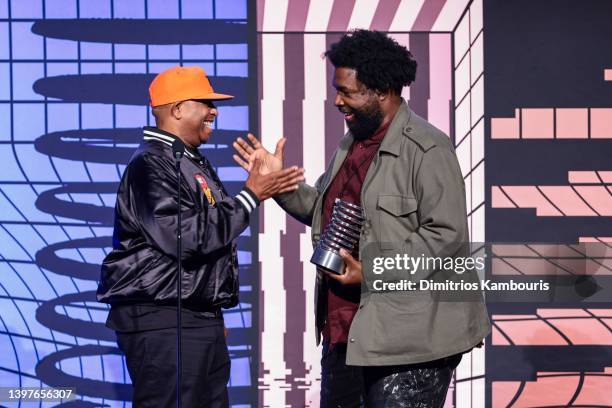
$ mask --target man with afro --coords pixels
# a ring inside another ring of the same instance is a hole
[[[413,112],[401,96],[402,88],[415,80],[417,64],[410,52],[384,33],[366,30],[355,30],[346,34],[325,53],[334,68],[333,85],[337,92],[334,103],[344,117],[348,129],[325,172],[313,187],[301,182],[297,191],[278,195],[274,198],[286,212],[310,227],[314,245],[330,222],[334,202],[339,198],[362,207],[365,219],[358,246],[353,253],[340,249],[345,266],[341,275],[318,268],[316,284],[316,312],[317,340],[323,342],[322,361],[321,407],[443,407],[453,373],[463,354],[480,345],[491,329],[482,296],[467,300],[442,301],[429,290],[397,290],[398,285],[383,285],[401,282],[416,276],[432,278],[440,271],[419,270],[415,273],[400,269],[374,273],[369,253],[373,249],[391,258],[401,254],[414,258],[426,257],[455,258],[466,255],[466,244],[469,240],[463,178],[450,138]],[[251,136],[249,142],[237,138],[235,160],[247,170],[255,158],[262,159],[269,172],[283,168],[282,138],[274,154],[266,151],[258,140]]]

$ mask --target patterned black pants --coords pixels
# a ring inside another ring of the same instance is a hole
[[[425,363],[393,366],[379,366],[359,367],[346,365],[346,344],[338,344],[330,350],[328,345],[324,343],[322,361],[321,408],[436,408],[443,407],[450,382],[454,370],[461,360],[461,354]]]
[[[364,367],[364,379],[366,391],[366,407],[371,408],[439,408],[443,407],[454,370],[461,360],[461,354],[425,363],[395,366]]]

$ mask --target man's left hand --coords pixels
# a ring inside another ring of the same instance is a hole
[[[360,284],[363,278],[362,269],[362,263],[354,258],[349,252],[341,248],[339,252],[345,263],[344,274],[340,275],[325,271],[328,277],[346,285],[353,285]]]

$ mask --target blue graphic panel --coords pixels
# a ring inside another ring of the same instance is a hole
[[[100,262],[110,251],[116,188],[130,156],[141,140],[141,126],[153,124],[146,88],[156,73],[175,65],[199,65],[207,71],[215,88],[237,96],[234,100],[219,103],[219,116],[211,143],[202,147],[231,193],[239,191],[247,175],[231,161],[231,140],[255,126],[249,122],[251,96],[247,86],[249,42],[247,0],[0,0],[0,163],[0,323],[0,386],[21,387],[75,387],[78,403],[0,403],[2,407],[38,406],[43,407],[130,407],[131,385],[123,357],[116,346],[114,333],[104,327],[109,306],[95,302]],[[239,239],[239,260],[241,264],[241,304],[225,313],[231,359],[230,400],[234,407],[257,406],[257,303],[256,236],[249,228]]]

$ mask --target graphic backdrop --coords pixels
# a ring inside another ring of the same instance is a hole
[[[247,0],[0,0],[0,161],[3,165],[0,180],[0,386],[26,387],[57,386],[75,387],[82,402],[69,406],[130,406],[131,387],[123,359],[114,345],[114,334],[103,326],[108,309],[94,300],[100,262],[110,249],[115,195],[122,171],[142,137],[141,126],[153,123],[148,106],[148,84],[157,72],[178,64],[203,66],[216,88],[237,97],[228,103],[220,103],[214,138],[204,150],[230,190],[236,193],[246,177],[231,159],[231,141],[255,125],[252,86],[248,83],[251,30]],[[240,239],[241,305],[225,314],[226,325],[230,328],[229,345],[232,359],[231,398],[235,406],[252,406],[257,397],[255,382],[257,355],[257,268],[256,238],[249,229]]]
[[[311,1],[258,2],[258,21],[260,120],[262,141],[271,148],[281,135],[287,136],[288,163],[305,166],[307,182],[312,184],[324,170],[345,130],[342,116],[333,104],[336,91],[332,88],[333,68],[321,55],[346,31],[353,28],[369,28],[387,32],[400,43],[408,47],[418,61],[417,80],[402,93],[412,109],[449,135],[454,135],[454,125],[462,136],[479,123],[480,133],[474,136],[474,144],[483,143],[482,4],[463,1]],[[315,347],[313,295],[315,271],[309,260],[312,253],[309,230],[287,215],[273,202],[265,202],[260,231],[261,285],[261,328],[260,401],[265,406],[319,406],[321,350]],[[460,399],[484,407],[484,349],[478,349],[464,358],[458,374],[462,379],[456,393]],[[483,242],[484,232],[483,194],[470,201],[470,225],[474,241]],[[468,191],[484,191],[483,150],[480,158],[473,157],[474,177],[467,176]],[[452,407],[455,397],[454,384],[446,405]],[[452,97],[461,92],[462,98]]]
[[[484,61],[485,70],[486,194],[486,238],[494,242],[530,242],[589,243],[593,247],[612,247],[612,87],[611,79],[612,55],[606,42],[612,35],[609,19],[612,14],[612,4],[605,1],[584,1],[578,6],[572,1],[547,1],[533,2],[520,0],[512,2],[493,1],[484,3],[485,38]],[[612,406],[612,299],[608,296],[607,302],[585,302],[561,304],[517,303],[490,305],[494,327],[488,343],[486,371],[487,389],[494,406],[572,406],[589,407]],[[493,267],[493,273],[509,267],[514,275],[529,273],[516,259]],[[609,262],[596,278],[602,284],[609,283],[612,266]],[[531,246],[531,257],[542,250]]]
[[[109,250],[114,196],[120,176],[141,135],[140,126],[153,123],[147,104],[147,85],[156,72],[180,63],[205,67],[217,89],[238,96],[234,101],[221,103],[212,142],[203,148],[229,189],[236,192],[245,176],[231,161],[231,140],[249,130],[256,130],[270,149],[281,136],[287,136],[287,162],[304,166],[310,184],[323,172],[345,128],[333,103],[332,70],[321,54],[348,29],[359,27],[383,30],[408,47],[418,60],[417,80],[403,95],[413,110],[441,129],[453,140],[465,180],[471,241],[554,242],[612,242],[612,56],[609,51],[611,4],[603,0],[572,1],[391,0],[0,0],[0,207],[0,386],[76,386],[79,400],[70,407],[130,406],[129,378],[111,332],[102,327],[108,310],[94,299],[100,261]],[[308,261],[312,252],[309,230],[286,215],[272,202],[265,202],[259,216],[240,239],[241,305],[225,314],[232,357],[231,398],[232,406],[317,407],[320,382],[320,349],[315,346],[313,306],[314,270]],[[612,406],[612,303],[586,303],[561,305],[508,303],[489,306],[494,328],[484,347],[464,356],[444,406],[477,407]],[[504,259],[515,275],[522,269]]]
[[[344,132],[342,116],[333,105],[332,68],[320,55],[349,28],[369,28],[386,32],[411,50],[418,62],[416,81],[403,95],[413,110],[447,133],[454,142],[465,181],[471,242],[556,242],[567,243],[612,241],[611,147],[612,121],[610,86],[612,56],[609,51],[611,4],[604,1],[538,1],[427,0],[258,1],[259,90],[261,135],[270,149],[282,134],[288,138],[289,162],[305,166],[307,180],[312,184],[323,171]],[[612,406],[612,355],[612,310],[609,303],[536,304],[506,303],[489,306],[495,328],[485,347],[463,356],[445,407],[477,407]],[[260,401],[265,406],[317,406],[320,381],[320,350],[314,347],[313,289],[315,272],[308,261],[312,253],[309,230],[288,216],[274,203],[265,202],[260,230],[261,278],[261,330]],[[503,260],[505,268],[494,265],[494,274],[521,260]],[[512,265],[514,275],[526,273]]]

